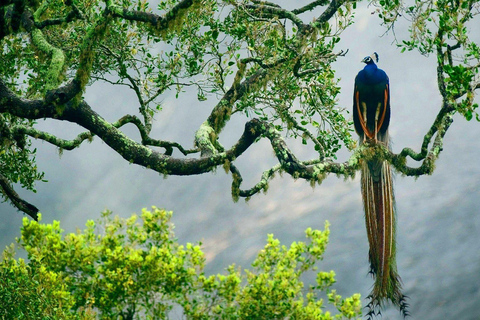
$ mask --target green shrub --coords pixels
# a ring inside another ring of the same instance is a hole
[[[27,319],[88,319],[92,318],[111,319],[161,319],[165,318],[208,319],[324,319],[355,318],[361,316],[361,303],[359,293],[343,300],[331,287],[335,280],[335,272],[318,272],[316,286],[305,287],[301,279],[304,273],[315,269],[315,264],[322,256],[326,248],[329,232],[327,223],[324,231],[306,229],[306,242],[294,242],[288,248],[268,234],[267,244],[259,253],[250,270],[244,270],[234,265],[229,266],[224,274],[204,275],[205,258],[201,248],[201,243],[180,245],[174,237],[173,225],[169,222],[173,213],[153,207],[151,211],[144,209],[140,216],[134,215],[127,219],[112,216],[111,212],[104,212],[99,222],[88,221],[85,230],[64,235],[58,221],[48,224],[24,219],[19,245],[28,252],[28,264],[21,259],[15,260],[13,246],[4,251],[4,259],[0,265],[1,279],[0,317]],[[339,310],[336,316],[325,310],[322,295]]]

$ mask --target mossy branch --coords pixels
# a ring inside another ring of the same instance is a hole
[[[88,82],[89,82],[95,55],[95,48],[100,44],[106,33],[107,29],[112,17],[106,9],[104,13],[98,21],[89,28],[81,46],[81,53],[79,59],[78,67],[76,72],[75,79],[80,84],[80,91],[75,98],[75,103],[77,104],[81,101],[82,95]]]
[[[260,181],[253,186],[252,188],[244,190],[240,189],[240,186],[243,181],[240,171],[232,164],[230,164],[230,171],[232,174],[232,196],[234,201],[238,201],[238,198],[241,197],[248,198],[263,190],[265,193],[268,189],[268,184],[271,179],[275,176],[275,174],[281,171],[282,167],[280,164],[278,164],[267,170],[263,172]]]
[[[151,169],[163,174],[172,175],[190,175],[199,174],[210,171],[227,162],[231,163],[261,137],[269,139],[271,145],[280,164],[263,174],[261,181],[253,188],[245,191],[240,191],[241,175],[234,167],[230,167],[232,172],[236,174],[232,192],[233,196],[250,196],[268,187],[268,182],[275,172],[282,171],[286,172],[293,177],[308,180],[313,184],[321,182],[327,174],[332,173],[346,177],[353,177],[360,166],[362,159],[369,159],[374,157],[388,161],[401,173],[411,176],[417,176],[433,173],[435,161],[442,149],[443,139],[452,121],[452,112],[440,112],[436,135],[430,148],[425,157],[418,157],[407,151],[403,151],[399,154],[395,154],[380,144],[364,144],[354,151],[351,157],[345,163],[336,163],[328,160],[322,161],[318,159],[307,161],[300,161],[288,147],[284,139],[271,123],[253,119],[246,123],[244,132],[236,144],[227,150],[213,145],[210,136],[214,132],[206,123],[202,134],[197,133],[197,138],[203,137],[206,144],[212,144],[211,154],[206,154],[207,146],[202,148],[203,153],[201,157],[184,159],[172,157],[168,154],[162,154],[151,149],[141,143],[134,141],[123,134],[118,128],[127,123],[134,123],[147,141],[145,132],[139,119],[132,116],[127,116],[114,123],[109,123],[96,113],[83,101],[77,107],[71,102],[66,103],[64,112],[58,116],[54,104],[48,104],[42,100],[26,100],[18,98],[7,86],[0,81],[0,96],[4,97],[0,102],[0,112],[7,110],[15,116],[32,119],[47,118],[53,118],[75,122],[98,136],[108,145],[128,161]],[[75,140],[68,142],[31,129],[17,127],[23,133],[39,137],[66,149],[79,143],[88,137],[87,133],[81,135]],[[417,168],[406,166],[406,155],[424,159],[421,166]],[[428,133],[425,139],[433,139]],[[178,146],[170,142],[171,147]]]
[[[308,161],[299,161],[286,145],[284,140],[271,124],[263,123],[254,125],[256,131],[261,133],[261,135],[269,139],[277,157],[279,164],[264,172],[259,182],[251,188],[244,190],[240,189],[243,180],[240,171],[234,165],[230,164],[230,171],[232,175],[232,195],[235,201],[240,197],[248,198],[263,190],[267,191],[269,182],[277,172],[285,171],[295,178],[299,178],[310,181],[312,186],[323,181],[327,175],[332,173],[347,178],[353,178],[361,166],[361,162],[371,159],[382,159],[390,162],[397,171],[408,176],[419,176],[427,174],[432,174],[435,168],[435,162],[443,148],[443,139],[453,120],[452,113],[446,113],[440,112],[438,122],[435,126],[436,135],[430,149],[426,149],[420,153],[415,153],[411,148],[404,148],[400,154],[394,153],[382,144],[366,143],[355,150],[348,160],[342,163],[338,163],[328,160],[313,159]],[[406,164],[406,155],[418,161],[423,160],[419,167],[411,167]],[[424,139],[424,146],[428,147],[434,135],[429,130]]]
[[[262,3],[258,3],[256,4],[244,4],[243,7],[250,12],[254,14],[260,18],[269,18],[288,19],[293,23],[299,28],[303,28],[304,24],[302,20],[294,13],[292,12],[272,4]]]
[[[28,126],[20,125],[16,125],[8,129],[11,136],[18,135],[27,135],[33,138],[42,140],[56,146],[62,150],[67,150],[69,151],[79,147],[85,140],[92,141],[95,135],[91,132],[83,132],[77,135],[77,137],[71,140],[62,139],[52,134]],[[134,124],[138,129],[142,138],[142,145],[147,146],[152,146],[164,148],[166,149],[165,155],[170,155],[173,153],[173,149],[176,148],[184,155],[186,155],[198,152],[198,149],[185,149],[179,143],[154,139],[149,137],[142,123],[136,116],[127,115],[112,124],[112,127],[119,128],[129,123]]]
[[[66,15],[64,17],[51,19],[41,20],[43,21],[36,20],[35,23],[35,27],[39,29],[43,29],[49,26],[58,25],[71,22],[76,20],[77,19],[82,19],[80,20],[86,19],[81,11],[81,10],[72,3],[73,4],[69,4],[72,6],[72,10]]]
[[[45,92],[57,88],[61,82],[64,74],[65,56],[63,51],[50,44],[45,38],[42,31],[35,27],[35,22],[45,9],[45,6],[41,6],[34,14],[28,11],[24,12],[23,24],[26,30],[30,33],[32,44],[39,50],[48,56],[50,56],[50,62],[46,76],[45,83]]]
[[[42,31],[38,29],[33,29],[31,32],[32,43],[39,49],[51,57],[51,60],[45,81],[46,82],[45,87],[46,91],[48,91],[57,88],[61,81],[64,72],[65,56],[63,51],[53,46],[47,41],[43,35]]]
[[[197,131],[195,135],[195,145],[201,152],[201,157],[207,157],[212,156],[218,153],[217,149],[214,144],[216,140],[216,136],[215,131],[212,126],[211,127],[206,120],[200,127]]]
[[[480,87],[477,79],[470,79],[471,85],[453,93],[448,87],[450,74],[445,70],[453,64],[452,51],[460,48],[459,44],[445,47],[445,37],[440,30],[433,43],[437,50],[437,80],[443,100],[443,104],[434,122],[424,137],[419,153],[407,147],[396,155],[383,145],[366,143],[353,152],[350,158],[341,164],[325,159],[326,144],[287,116],[275,118],[285,123],[291,122],[299,132],[313,141],[320,153],[317,159],[303,161],[297,158],[273,124],[255,119],[246,123],[245,129],[238,141],[229,149],[224,149],[217,139],[237,106],[248,108],[254,103],[261,107],[261,101],[256,94],[284,75],[281,73],[293,71],[293,76],[299,78],[315,74],[325,66],[311,59],[313,53],[303,54],[302,49],[319,48],[315,28],[322,28],[335,14],[349,0],[314,1],[296,10],[288,11],[268,1],[255,0],[245,4],[236,4],[242,10],[246,10],[246,19],[252,19],[259,24],[263,21],[279,23],[279,19],[287,19],[297,26],[297,33],[287,38],[285,28],[280,50],[274,56],[262,55],[262,50],[257,50],[255,42],[245,41],[246,45],[254,47],[247,58],[241,59],[236,51],[243,46],[233,47],[228,63],[229,71],[234,70],[234,58],[237,62],[237,72],[233,78],[230,89],[225,92],[224,80],[232,77],[222,77],[221,87],[224,94],[195,134],[195,148],[185,149],[178,143],[150,138],[150,119],[146,107],[151,100],[144,101],[141,95],[141,89],[132,78],[127,76],[139,98],[140,110],[146,120],[142,123],[139,117],[128,115],[113,123],[107,121],[94,111],[82,98],[82,94],[91,78],[94,60],[111,24],[113,19],[134,22],[140,22],[159,32],[175,31],[182,27],[186,14],[199,8],[200,0],[182,0],[162,16],[151,13],[131,10],[115,6],[111,0],[107,0],[105,7],[94,7],[104,13],[90,26],[81,42],[79,60],[72,63],[78,67],[73,80],[59,88],[64,70],[65,60],[64,52],[50,44],[41,29],[82,15],[68,0],[65,5],[72,6],[72,11],[62,18],[41,21],[42,12],[54,1],[45,0],[34,14],[28,12],[33,6],[23,6],[21,1],[16,0],[17,16],[21,14],[23,26],[30,33],[33,46],[47,56],[48,71],[45,98],[38,100],[23,99],[11,91],[0,79],[0,110],[25,119],[51,118],[73,122],[88,130],[72,140],[65,140],[27,126],[14,126],[10,129],[17,135],[26,135],[44,140],[66,150],[77,148],[84,141],[96,135],[126,160],[166,175],[192,175],[211,171],[222,165],[233,173],[232,194],[234,198],[251,196],[262,190],[266,191],[275,173],[285,172],[293,177],[308,180],[313,184],[320,183],[328,174],[333,173],[346,178],[353,177],[363,161],[373,157],[391,162],[398,172],[410,176],[418,176],[432,173],[443,146],[443,139],[452,121],[452,115],[463,106],[455,101],[464,94],[469,94]],[[248,190],[239,189],[243,180],[240,172],[233,162],[262,137],[268,139],[279,163],[263,173],[258,183]],[[304,24],[297,15],[325,5],[322,15],[311,24]],[[140,132],[141,142],[133,141],[118,129],[128,123],[135,125]],[[202,27],[221,33],[228,29],[218,28],[217,23],[210,25],[215,17]],[[200,153],[199,157],[172,157],[173,149],[177,149],[185,156],[192,153]],[[333,51],[324,54],[318,53],[328,65],[334,57]],[[407,166],[407,157],[420,162],[418,167]],[[147,146],[166,148],[163,154]],[[217,46],[218,34],[211,39]],[[467,102],[473,104],[473,93]],[[224,35],[235,37],[235,33]],[[117,56],[120,66],[122,58]],[[177,51],[180,60],[182,55]]]
[[[34,128],[21,125],[16,125],[11,128],[12,133],[27,135],[36,139],[40,139],[58,147],[63,150],[72,150],[80,146],[83,141],[87,140],[91,141],[94,136],[91,132],[84,132],[80,133],[77,137],[71,140],[67,140],[59,138],[52,134]]]
[[[443,136],[448,128],[446,122],[452,121],[451,118],[454,110],[453,106],[449,104],[445,104],[438,114],[434,122],[427,133],[424,137],[420,153],[416,153],[410,148],[404,148],[401,152],[399,156],[404,157],[408,155],[413,159],[417,161],[423,160],[427,155],[428,151],[428,147],[431,142],[433,137],[437,134],[437,136]]]
[[[348,2],[348,0],[332,0],[322,14],[315,21],[312,25],[316,28],[321,28],[325,23],[329,21],[338,10],[341,6]]]

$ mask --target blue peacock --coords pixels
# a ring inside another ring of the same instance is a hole
[[[372,291],[368,297],[370,301],[367,306],[369,318],[380,313],[381,308],[386,300],[390,300],[394,305],[398,307],[404,316],[408,315],[406,296],[402,295],[401,280],[397,272],[396,259],[396,247],[395,236],[396,232],[395,199],[393,189],[392,175],[389,162],[381,159],[374,159],[363,162],[361,170],[361,185],[369,247],[369,253],[370,271],[374,278],[374,285]],[[390,121],[390,88],[389,79],[386,73],[377,67],[378,54],[376,53],[366,57],[361,61],[367,65],[355,77],[353,116],[355,129],[360,138],[360,144],[383,144],[389,148],[389,138],[388,129]]]

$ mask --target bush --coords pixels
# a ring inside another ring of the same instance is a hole
[[[1,264],[0,317],[24,319],[88,319],[98,317],[102,319],[158,319],[179,317],[189,319],[319,319],[355,318],[361,316],[361,303],[359,293],[343,300],[331,287],[335,281],[333,272],[318,272],[316,285],[306,288],[301,278],[304,273],[315,269],[315,264],[322,256],[326,248],[329,232],[327,223],[324,231],[306,229],[306,242],[295,242],[288,248],[268,234],[267,244],[259,253],[250,270],[244,270],[234,265],[229,266],[224,274],[206,276],[204,272],[205,260],[200,243],[180,245],[174,237],[173,225],[169,222],[173,213],[153,207],[151,211],[144,209],[139,217],[135,214],[127,219],[112,216],[111,211],[104,212],[99,222],[88,221],[85,230],[63,236],[63,231],[57,221],[47,225],[24,218],[19,245],[28,252],[28,264],[21,259],[15,260],[13,245],[4,252],[4,258]],[[339,311],[335,316],[324,309],[322,294]]]

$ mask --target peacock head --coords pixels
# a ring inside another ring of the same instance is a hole
[[[378,59],[378,55],[375,51],[373,54],[364,58],[361,62],[368,64],[373,64],[377,62],[378,62],[379,58]]]

